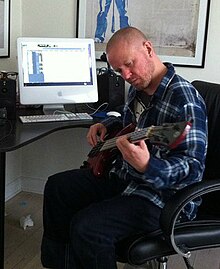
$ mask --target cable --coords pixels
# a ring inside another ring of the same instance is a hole
[[[107,108],[109,104],[106,102],[104,103],[103,103],[96,109],[95,109],[87,104],[85,105],[92,110],[95,110],[91,113],[87,113],[92,116],[93,115],[99,111],[105,111]],[[55,110],[53,114],[55,115],[56,114],[65,114],[72,113],[71,111],[63,110]],[[104,109],[101,110],[101,109],[104,105],[105,106]]]
[[[97,109],[95,109],[91,107],[87,104],[88,107],[92,110],[94,110],[94,112],[90,113],[91,116],[98,112],[99,111],[105,111],[109,105],[107,102],[102,103]],[[101,110],[101,106],[102,107],[105,106],[104,109]]]
[[[60,114],[64,114],[73,113],[71,111],[63,110],[55,110],[53,113],[53,115]]]

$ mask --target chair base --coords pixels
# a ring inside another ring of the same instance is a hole
[[[183,258],[186,265],[187,269],[194,269],[192,265],[190,263],[189,259],[184,257]]]
[[[162,257],[157,259],[158,263],[158,269],[168,269],[167,265],[168,259],[167,257]],[[190,263],[189,259],[184,257],[183,258],[187,269],[194,269],[192,265]]]
[[[155,260],[152,260],[141,266],[134,266],[127,264],[122,268],[125,269],[157,269],[168,269],[168,258],[166,257],[162,257]],[[190,263],[189,259],[184,257],[183,258],[187,269],[194,269],[194,268]]]

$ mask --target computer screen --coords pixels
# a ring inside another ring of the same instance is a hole
[[[98,101],[97,77],[96,68],[94,41],[93,39],[85,38],[43,38],[21,37],[17,39],[18,62],[19,84],[20,102],[24,105],[44,105],[44,110],[49,109],[55,110],[58,109],[62,109],[63,105],[67,104],[90,103]],[[44,113],[52,113],[48,111]]]

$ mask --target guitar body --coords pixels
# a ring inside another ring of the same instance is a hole
[[[116,157],[118,153],[118,151],[117,149],[113,149],[108,151],[103,152],[105,151],[100,152],[97,156],[93,157],[89,157],[87,161],[88,167],[90,167],[92,169],[93,173],[96,177],[100,177],[105,174],[105,172],[109,171],[109,167],[110,168],[113,161]]]
[[[114,147],[113,149],[98,152],[95,154],[90,154],[89,152],[87,162],[85,162],[85,166],[83,167],[89,167],[92,169],[93,173],[96,177],[101,177],[107,170],[108,172],[111,167],[111,165],[114,160],[119,153],[118,149]],[[124,135],[133,131],[134,131],[135,127],[135,125],[131,124],[129,125],[118,132],[116,134],[114,133],[109,134],[107,138],[116,137],[123,135]]]

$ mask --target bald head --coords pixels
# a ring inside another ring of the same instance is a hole
[[[107,44],[106,49],[107,54],[108,52],[112,47],[120,42],[129,43],[129,45],[142,45],[146,40],[147,42],[147,38],[141,31],[134,27],[125,27],[127,28],[123,28],[114,33],[114,34],[110,39]]]
[[[136,28],[132,27],[127,27],[119,30],[112,36],[107,44],[106,51],[108,61],[111,66],[115,71],[119,72],[124,79],[138,90],[142,90],[146,92],[150,95],[152,95],[158,86],[160,81],[166,72],[166,67],[161,61],[154,51],[152,44],[142,32]]]

